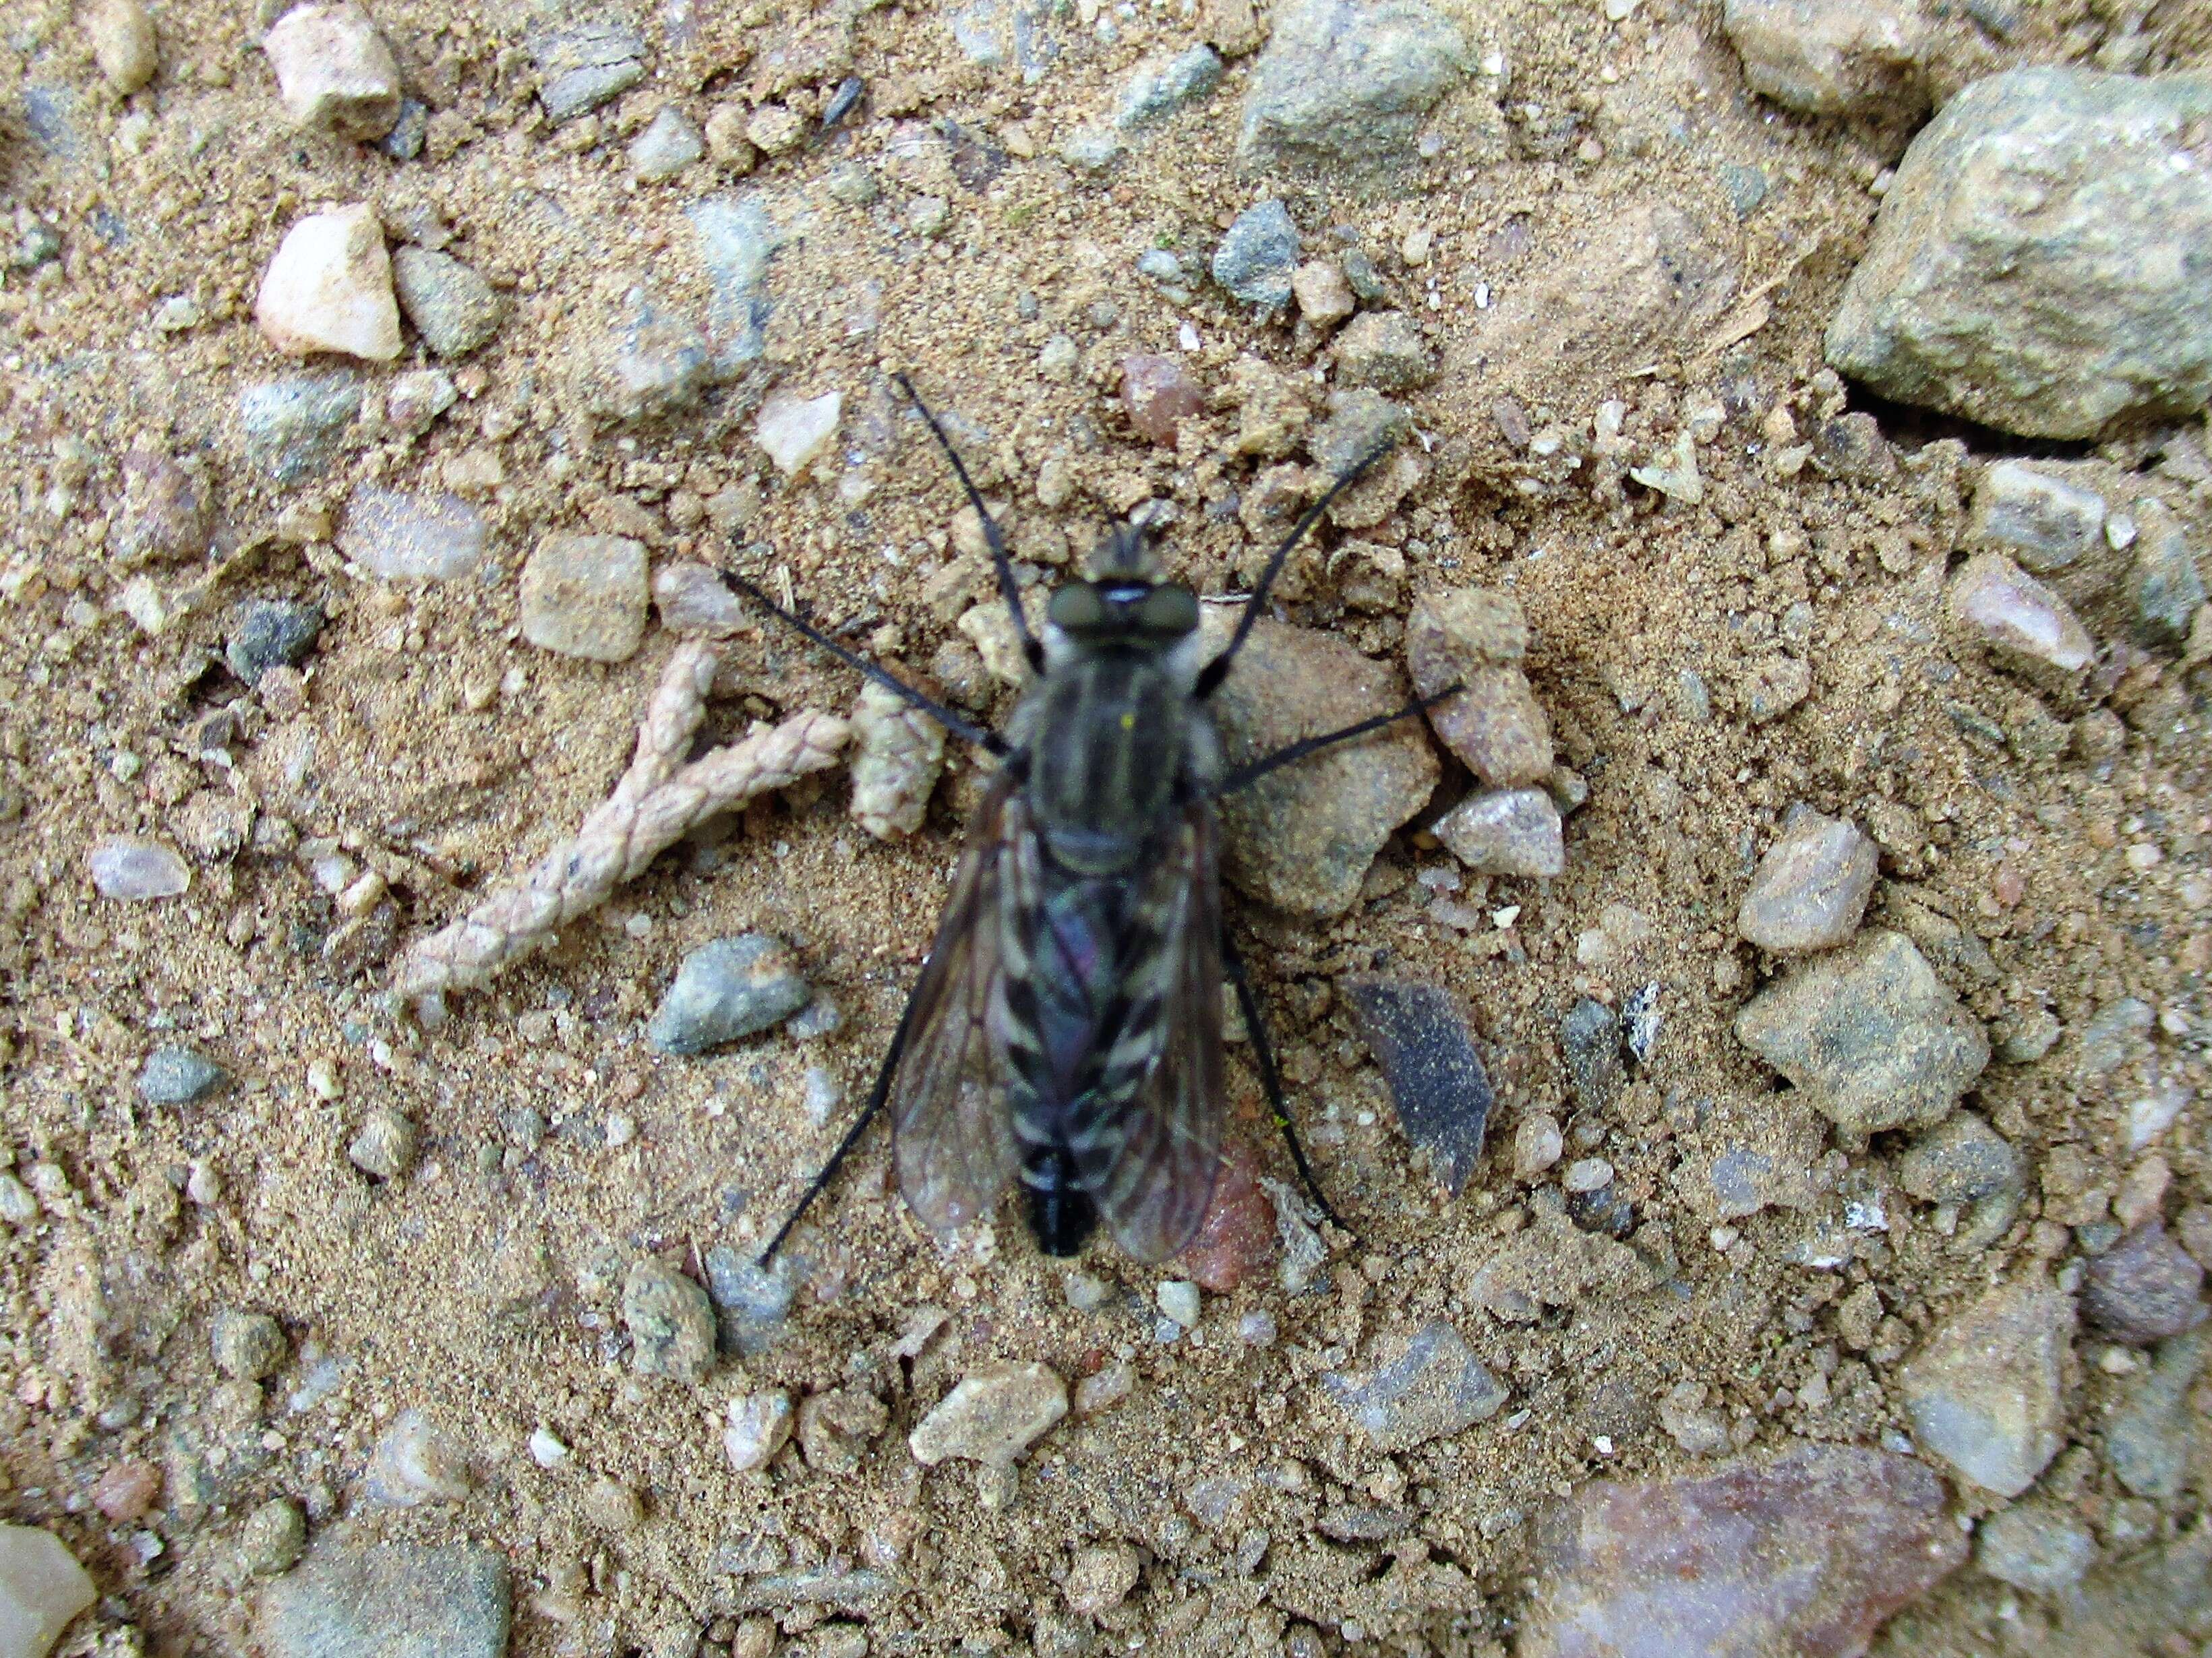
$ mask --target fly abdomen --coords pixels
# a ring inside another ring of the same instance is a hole
[[[1095,1229],[1098,1217],[1095,1205],[1077,1182],[1072,1157],[1063,1146],[1036,1150],[1025,1145],[1021,1172],[1030,1227],[1044,1254],[1062,1258],[1076,1254]]]

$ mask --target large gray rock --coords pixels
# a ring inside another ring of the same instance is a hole
[[[1257,61],[1246,96],[1238,145],[1239,164],[1255,171],[1292,162],[1380,172],[1387,163],[1411,161],[1422,119],[1460,80],[1468,65],[1468,44],[1457,25],[1420,0],[1387,0],[1364,6],[1347,0],[1294,0],[1275,10],[1269,43]]]
[[[1811,1104],[1846,1131],[1869,1133],[1908,1125],[1931,1126],[1945,1118],[1988,1063],[1990,1050],[1984,1029],[1934,972],[1912,941],[1899,933],[1877,929],[1810,963],[1760,993],[1737,1017],[1738,1038],[1794,1082]]]
[[[1633,1482],[1590,1481],[1537,1527],[1534,1586],[1516,1652],[1520,1658],[1738,1658],[1786,1654],[1795,1658],[1857,1658],[1879,1625],[1964,1563],[1966,1545],[1948,1513],[1942,1482],[1910,1457],[1848,1446],[1801,1444],[1777,1457],[1739,1459],[1707,1472]]]
[[[343,1545],[317,1550],[298,1569],[270,1583],[263,1594],[258,1635],[270,1658],[504,1658],[512,1614],[508,1563],[496,1551],[465,1545],[447,1546]]]
[[[2005,1497],[2027,1490],[2059,1448],[2063,1422],[2063,1367],[2075,1320],[2072,1300],[2038,1277],[2000,1286],[1944,1322],[1902,1369],[1899,1388],[1918,1443],[1967,1481]]]
[[[1827,361],[1884,394],[2033,437],[2089,439],[2124,419],[2195,413],[2212,400],[2212,173],[2200,158],[2202,124],[2212,114],[2212,76],[2178,75],[2148,78],[2038,67],[1992,76],[1968,86],[1914,139],[1884,200],[1873,239],[1826,334]]]

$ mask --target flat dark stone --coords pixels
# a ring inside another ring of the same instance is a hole
[[[1362,1034],[1384,1074],[1399,1117],[1412,1141],[1429,1152],[1436,1178],[1454,1196],[1462,1189],[1481,1152],[1493,1094],[1476,1047],[1473,1027],[1456,998],[1437,985],[1361,975],[1340,981],[1339,987],[1352,1005]]]

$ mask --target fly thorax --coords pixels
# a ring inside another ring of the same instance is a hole
[[[1048,672],[1030,738],[1032,762],[1028,793],[1030,807],[1054,861],[1073,872],[1105,874],[1134,867],[1175,801],[1177,780],[1182,769],[1188,701],[1154,659],[1135,653],[1106,652],[1078,656]]]

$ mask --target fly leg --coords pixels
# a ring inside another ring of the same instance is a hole
[[[1224,970],[1237,994],[1273,1121],[1283,1135],[1303,1186],[1327,1220],[1350,1236],[1352,1230],[1323,1194],[1293,1126],[1264,1022],[1241,954],[1224,927],[1221,939],[1221,956]]]
[[[1465,687],[1456,683],[1431,696],[1416,699],[1397,709],[1329,732],[1294,742],[1227,773],[1214,793],[1218,797],[1240,792],[1271,772],[1331,746],[1362,736],[1415,715],[1462,691]]]
[[[885,1105],[892,1081],[908,1042],[918,999],[918,992],[910,994],[865,1107],[760,1256],[758,1264],[767,1267],[814,1200],[826,1189],[855,1145]]]

